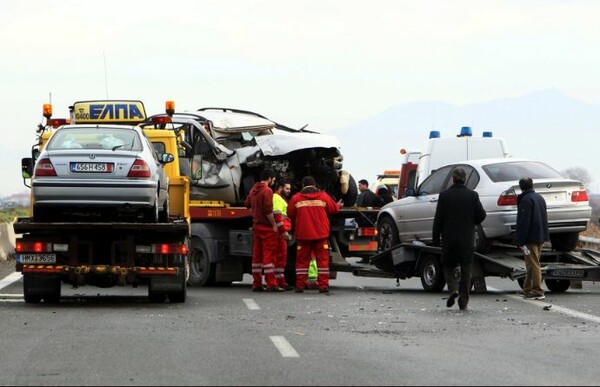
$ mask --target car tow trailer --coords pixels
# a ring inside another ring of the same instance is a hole
[[[441,292],[446,284],[443,274],[441,263],[442,248],[418,243],[403,243],[369,257],[370,265],[348,264],[340,269],[333,261],[331,270],[350,271],[348,267],[353,267],[351,272],[356,276],[392,278],[396,278],[397,282],[401,279],[407,279],[413,277],[420,277],[423,289],[429,292]],[[588,249],[580,249],[568,252],[561,252],[544,249],[541,256],[542,273],[548,290],[555,292],[563,292],[571,288],[581,288],[582,281],[600,281],[600,251]],[[490,276],[517,280],[522,287],[526,273],[524,257],[520,249],[513,246],[501,245],[492,247],[489,253],[474,253],[472,273],[473,292],[487,292],[487,287],[484,278]]]

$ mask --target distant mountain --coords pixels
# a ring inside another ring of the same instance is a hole
[[[21,192],[23,193],[12,194],[12,195],[0,198],[0,208],[12,208],[22,206],[28,207],[30,204],[30,196],[29,192]]]
[[[589,172],[593,180],[587,184],[591,191],[598,192],[600,183],[600,105],[586,103],[572,98],[556,90],[547,90],[529,93],[519,97],[459,106],[441,102],[415,102],[392,107],[375,116],[361,121],[356,124],[329,132],[341,140],[345,168],[357,179],[366,178],[371,182],[385,169],[398,169],[401,160],[399,152],[401,148],[416,150],[421,149],[431,130],[439,130],[443,138],[458,135],[462,126],[472,126],[474,136],[481,136],[483,131],[492,131],[494,136],[503,137],[512,156],[529,158],[546,162],[559,171],[572,167],[581,167]]]

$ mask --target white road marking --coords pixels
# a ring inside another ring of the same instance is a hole
[[[291,345],[283,336],[270,336],[271,340],[282,356],[283,357],[290,357],[297,358],[301,356],[298,353]]]
[[[259,305],[256,303],[254,299],[248,298],[246,298],[242,300],[246,305],[249,310],[259,310],[261,309]]]
[[[550,305],[549,311],[554,312],[561,313],[577,318],[593,322],[600,324],[600,317],[563,307],[550,303],[545,300],[533,300],[525,299],[519,295],[507,294],[505,295],[511,298],[534,305],[546,304]],[[496,292],[505,293],[504,291],[488,286],[488,290],[494,291]]]
[[[18,272],[14,272],[9,275],[1,280],[0,281],[0,289],[6,287],[22,278],[22,273]]]

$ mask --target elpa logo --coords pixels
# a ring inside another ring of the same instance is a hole
[[[72,107],[71,113],[75,123],[112,123],[133,124],[143,122],[146,118],[144,104],[140,101],[115,100],[109,101],[103,100],[101,101],[84,101],[76,102]]]
[[[123,120],[127,121],[136,120],[142,120],[145,118],[141,111],[139,110],[137,105],[132,103],[133,104],[90,104],[89,118],[93,120]]]

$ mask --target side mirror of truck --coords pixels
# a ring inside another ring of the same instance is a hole
[[[22,175],[23,179],[29,179],[33,176],[33,172],[34,168],[33,167],[34,163],[33,158],[22,158],[21,163]]]

